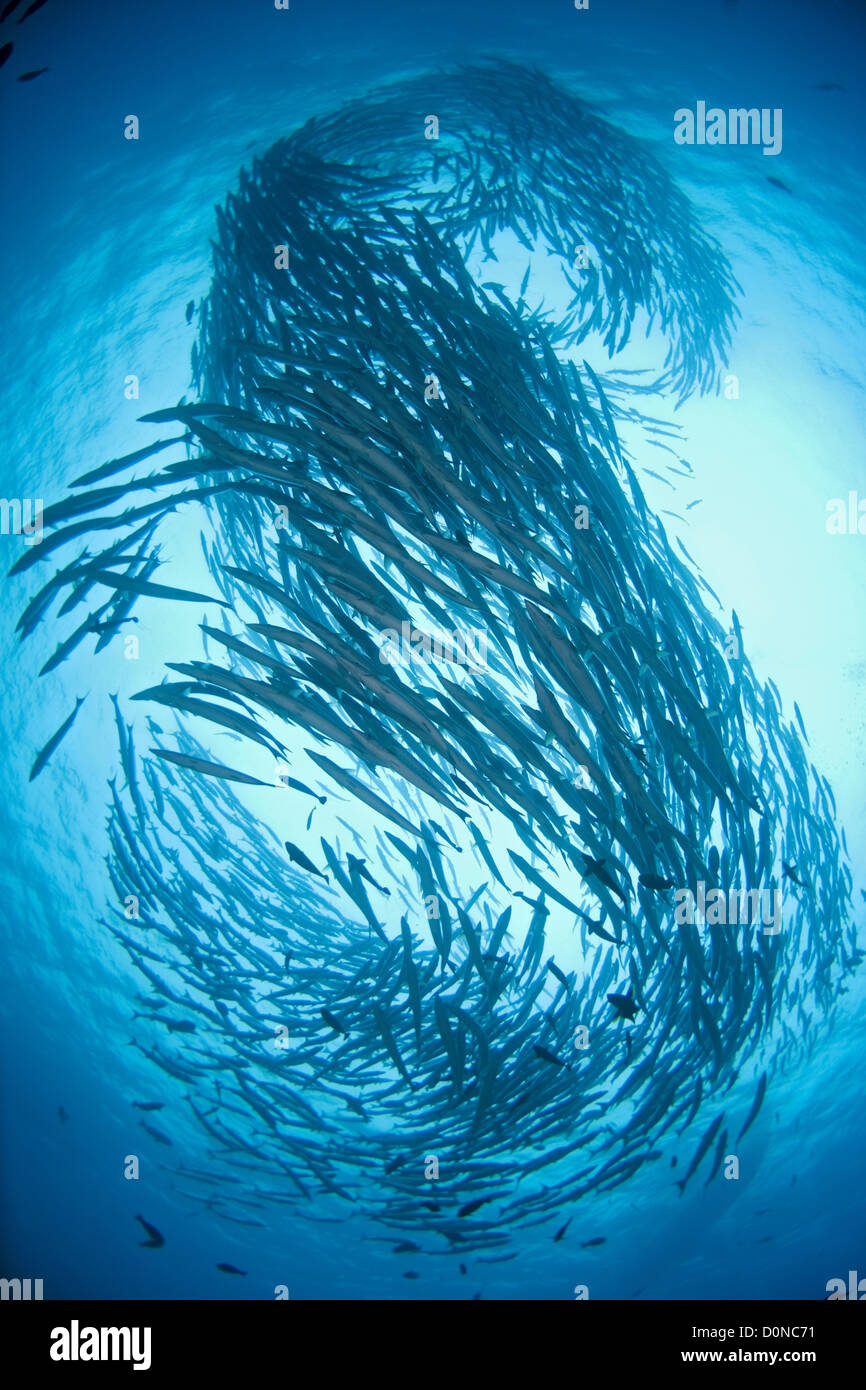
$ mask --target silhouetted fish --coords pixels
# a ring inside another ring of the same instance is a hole
[[[149,1223],[138,1213],[135,1219],[139,1222],[149,1238],[145,1241],[138,1242],[139,1247],[144,1248],[159,1248],[165,1244],[165,1238],[157,1228]]]

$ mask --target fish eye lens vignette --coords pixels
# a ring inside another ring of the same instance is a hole
[[[59,1304],[49,1358],[160,1366],[153,1301],[266,1302],[587,1300],[670,1325],[672,1360],[823,1361],[826,1311],[802,1304],[864,1299],[857,1079],[865,835],[852,750],[863,752],[862,639],[820,677],[795,641],[798,569],[856,612],[866,521],[860,480],[864,287],[851,209],[864,184],[851,61],[864,50],[861,7],[795,5],[801,26],[780,54],[774,0],[709,4],[678,20],[671,5],[610,4],[436,7],[447,36],[424,14],[339,5],[190,3],[172,12],[177,49],[156,86],[161,47],[118,7],[96,3],[84,18],[42,0],[0,10],[5,254],[11,270],[3,492],[5,722],[10,756],[4,884],[8,972],[3,1027],[21,1054],[4,1068],[3,1302]],[[838,132],[838,206],[809,193],[825,132]],[[62,227],[64,265],[39,269],[34,227]],[[61,132],[76,55],[88,49],[95,73]],[[792,429],[779,356],[786,332],[804,421]],[[820,451],[820,417],[837,409],[839,461]],[[771,496],[785,539],[750,518]],[[15,339],[38,305],[43,344]],[[186,95],[179,51],[201,39]],[[88,1222],[96,1234],[83,1264],[71,1254]],[[846,629],[834,612],[823,651]],[[129,1311],[88,1314],[113,1297]]]

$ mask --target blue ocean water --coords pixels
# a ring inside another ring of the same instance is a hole
[[[690,199],[703,228],[718,240],[743,290],[728,369],[739,378],[739,398],[693,396],[679,409],[654,400],[651,412],[679,423],[703,505],[671,525],[725,605],[738,611],[754,667],[803,711],[813,762],[830,781],[847,838],[857,904],[866,878],[866,834],[861,773],[866,747],[865,539],[826,533],[826,501],[865,488],[862,457],[866,280],[861,253],[864,8],[853,4],[600,4],[370,6],[294,2],[288,11],[239,3],[153,3],[145,12],[98,2],[80,9],[49,4],[16,33],[16,55],[0,74],[2,245],[6,268],[2,496],[59,499],[70,479],[142,444],[136,420],[188,391],[191,338],[183,307],[209,290],[214,213],[248,160],[302,123],[384,82],[491,55],[540,66],[645,145]],[[29,579],[6,582],[2,610],[3,728],[7,767],[0,855],[3,903],[2,1274],[44,1279],[46,1298],[269,1298],[278,1284],[302,1298],[561,1298],[588,1281],[592,1298],[823,1298],[827,1279],[866,1267],[861,1179],[865,1127],[859,1100],[864,987],[854,975],[832,1028],[820,1025],[808,1060],[776,1070],[763,1110],[744,1144],[741,1180],[678,1193],[667,1172],[652,1164],[614,1191],[582,1199],[572,1218],[583,1240],[604,1234],[606,1244],[586,1250],[531,1229],[515,1236],[519,1258],[501,1266],[429,1259],[414,1283],[369,1221],[349,1215],[302,1219],[277,1204],[254,1212],[257,1227],[230,1224],[184,1200],[171,1165],[206,1166],[209,1144],[184,1101],[185,1084],[161,1075],[127,1044],[141,980],[104,927],[107,780],[119,766],[108,692],[125,697],[162,679],[165,663],[195,641],[199,615],[156,603],[139,606],[140,661],[81,653],[41,680],[37,673],[60,639],[48,624],[19,648],[14,623],[34,588]],[[681,147],[673,142],[673,112],[697,103],[783,109],[785,142],[777,158],[752,147]],[[179,517],[164,535],[175,584],[202,585],[198,537]],[[173,1149],[148,1144],[137,1184],[123,1178],[124,1157],[144,1147],[132,1098],[162,1099],[157,1125],[170,1131]],[[72,732],[37,782],[27,784],[33,757],[83,694],[91,693]],[[139,1249],[138,1211],[167,1235],[165,1250]],[[630,345],[626,366],[661,367],[653,343]],[[664,485],[640,475],[652,508],[670,504]],[[142,122],[139,142],[122,139],[122,120],[133,111]],[[738,1113],[746,1116],[757,1072],[743,1077]],[[517,247],[502,268],[518,284],[525,260]],[[582,348],[598,371],[609,365],[600,342]],[[20,552],[20,540],[3,535],[4,570]],[[245,1280],[228,1278],[214,1266],[227,1261],[249,1272]],[[45,65],[49,73],[19,86],[16,72]],[[140,399],[123,398],[127,374],[141,378]],[[702,1130],[680,1149],[685,1164]]]

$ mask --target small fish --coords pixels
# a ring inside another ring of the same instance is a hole
[[[329,882],[327,875],[321,872],[304,853],[302,850],[291,842],[285,841],[285,847],[291,861],[296,863],[307,871]]]
[[[69,1118],[68,1114],[62,1106],[59,1106],[57,1111],[59,1120],[60,1120],[61,1124],[66,1124]]]
[[[403,1277],[407,1279],[417,1279],[420,1277],[418,1273],[414,1271],[408,1271],[403,1273]]]
[[[760,1078],[752,1106],[746,1120],[737,1137],[737,1144],[751,1126],[756,1118],[761,1108],[766,1091],[767,1083],[767,1075],[765,1071]]]
[[[7,62],[13,51],[14,46],[11,42],[7,42],[0,47],[0,68]]]
[[[225,608],[230,607],[227,602],[202,593],[184,590],[144,580],[139,580],[126,575],[119,575],[110,571],[99,570],[93,572],[93,578],[106,587],[146,596],[169,599],[176,601],[214,603]]]
[[[126,617],[104,622],[94,621],[88,624],[88,630],[99,635],[104,635],[110,632],[115,631],[124,624],[130,622],[136,623],[140,620],[134,616],[128,616]]]
[[[814,85],[814,90],[827,91],[837,91],[842,92],[847,91],[845,87],[833,81],[825,81]]]
[[[671,1157],[670,1165],[671,1169],[676,1168],[678,1160],[675,1155]]]
[[[191,300],[186,304],[185,316],[187,325],[191,323],[195,307],[195,300]]]
[[[234,770],[222,764],[203,759],[198,757],[161,748],[153,748],[149,751],[160,758],[203,775],[241,783],[247,785],[270,786],[271,784],[248,774]]]
[[[78,712],[87,697],[77,698],[75,709],[37,755],[30,773],[29,779],[30,783],[39,775],[60,743],[72,727]]]
[[[392,1253],[397,1254],[420,1252],[421,1247],[412,1241],[406,1240],[395,1246]]]
[[[300,791],[315,798],[321,804],[327,803],[327,797],[316,793],[304,783],[295,779],[285,773],[280,773],[277,780],[283,785]]]
[[[766,180],[775,187],[777,187],[787,193],[792,195],[792,190],[783,181],[772,175],[766,175]]]
[[[158,1129],[148,1124],[144,1121],[139,1121],[141,1127],[156,1141],[168,1146],[172,1146],[172,1141]]]
[[[426,1209],[432,1212],[439,1212],[441,1209],[439,1203],[433,1202],[425,1202],[423,1204]]]
[[[456,851],[462,853],[462,849],[451,839],[443,827],[437,822],[431,819],[429,823],[437,835]]]
[[[384,894],[390,897],[390,889],[385,886],[381,885],[370,875],[365,866],[366,861],[347,852],[347,862],[349,866],[350,872],[356,873],[365,880]]]
[[[783,878],[791,880],[799,887],[804,888],[807,886],[798,876],[796,872],[796,866],[782,861]]]
[[[320,1012],[321,1017],[333,1030],[347,1037],[348,1033],[341,1023],[330,1010],[323,1008]]]
[[[533,1044],[533,1052],[542,1060],[549,1064],[568,1069],[568,1065],[542,1046]]]
[[[679,1188],[681,1197],[689,1181],[696,1171],[722,1124],[724,1119],[724,1112],[722,1112],[713,1121],[705,1133],[693,1157],[688,1170],[684,1179],[678,1180],[675,1185]]]
[[[164,1103],[160,1102],[145,1102],[133,1101],[131,1105],[143,1111],[148,1112],[158,1111],[163,1108]]]
[[[570,1224],[571,1218],[569,1218],[557,1231],[553,1237],[554,1242],[558,1242],[562,1240]]]
[[[567,988],[568,984],[568,979],[555,963],[552,958],[547,962],[547,967],[558,981],[565,987]]]
[[[632,997],[632,989],[630,988],[628,994],[624,995],[615,993],[608,994],[607,998],[615,1010],[618,1016],[632,1021],[640,1008]]]
[[[581,1243],[581,1248],[597,1247],[603,1245],[606,1241],[607,1238],[601,1237],[595,1237],[587,1241]]]
[[[135,1218],[141,1225],[150,1239],[138,1243],[139,1247],[144,1248],[159,1248],[165,1244],[165,1238],[158,1229],[149,1223],[138,1213]]]
[[[628,900],[622,889],[605,867],[606,861],[604,857],[595,859],[581,851],[580,857],[584,863],[586,876],[594,876],[619,898],[625,904]]]
[[[597,936],[615,945],[622,944],[612,935],[603,929],[602,923],[605,917],[601,917],[603,918],[597,923],[593,921],[589,922],[588,929],[589,934]]]
[[[674,880],[669,878],[663,878],[654,874],[640,874],[638,880],[640,884],[654,891],[663,892],[674,886]]]
[[[216,1264],[216,1268],[225,1273],[240,1276],[246,1276],[246,1271],[241,1270],[230,1263],[225,1263],[221,1262]]]
[[[711,1170],[704,1185],[706,1188],[714,1178],[720,1169],[724,1156],[724,1151],[727,1144],[728,1132],[726,1127],[720,1133],[711,1166]]]
[[[19,75],[17,79],[20,82],[26,82],[31,81],[50,70],[47,66],[42,68],[28,71]]]
[[[461,1206],[457,1213],[458,1217],[465,1217],[473,1213],[481,1207],[489,1199],[475,1199]]]
[[[462,1275],[466,1275],[468,1271],[466,1265],[461,1263],[459,1266],[459,1270]]]

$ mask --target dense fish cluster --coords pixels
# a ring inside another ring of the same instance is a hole
[[[569,355],[591,333],[615,353],[637,321],[665,330],[669,357],[655,390],[711,389],[734,323],[733,282],[720,251],[697,230],[687,203],[642,148],[542,75],[503,63],[404,82],[310,123],[259,158],[217,215],[213,281],[193,356],[196,398],[145,418],[175,432],[81,477],[70,496],[44,512],[45,539],[14,566],[25,571],[70,544],[78,552],[31,598],[19,626],[27,636],[68,591],[60,612],[103,595],[43,666],[47,672],[92,636],[99,650],[119,638],[140,598],[208,605],[198,654],[179,653],[165,681],[135,696],[149,707],[147,755],[115,702],[124,778],[110,789],[110,925],[148,983],[134,1042],[182,1086],[214,1146],[211,1170],[177,1169],[186,1196],[247,1225],[277,1200],[318,1221],[358,1209],[411,1238],[397,1248],[408,1254],[505,1247],[518,1226],[561,1221],[581,1194],[612,1188],[677,1148],[677,1136],[696,1122],[678,1181],[682,1191],[711,1149],[708,1182],[757,1113],[774,1068],[803,1054],[859,957],[831,789],[809,763],[802,724],[784,721],[776,687],[759,683],[715,597],[649,510],[615,419],[635,416],[622,385]],[[573,293],[565,318],[519,301],[466,267],[504,231],[559,262]],[[163,561],[154,539],[170,512],[203,506],[211,523],[202,543],[216,593],[189,592],[154,579]],[[729,916],[688,925],[674,920],[682,890],[713,895]],[[728,1113],[726,1097],[741,1071],[757,1085],[751,1112]],[[297,817],[286,841],[259,810],[266,794],[281,814],[290,793]],[[171,446],[185,456],[141,477],[137,466]],[[438,139],[423,138],[430,112],[439,115]],[[575,248],[588,247],[588,268],[574,270]]]

